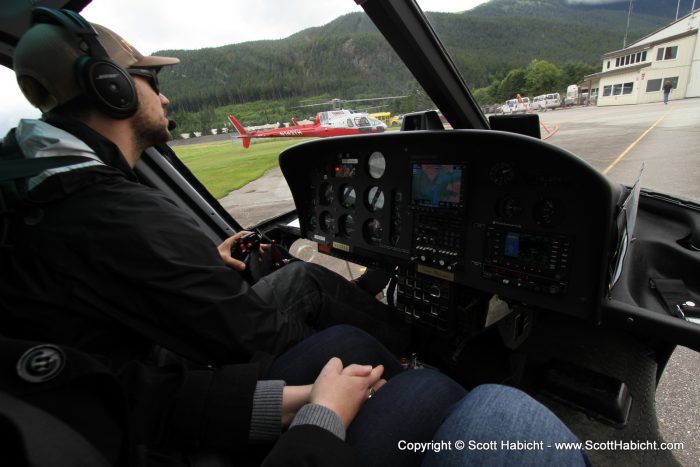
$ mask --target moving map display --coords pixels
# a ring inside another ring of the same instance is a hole
[[[444,164],[412,163],[412,172],[411,204],[415,206],[438,207],[461,207],[463,203],[462,194],[462,178],[465,166],[458,164]]]

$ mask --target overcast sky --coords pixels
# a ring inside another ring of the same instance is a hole
[[[105,25],[121,35],[144,54],[166,49],[194,49],[218,46],[254,40],[284,38],[304,28],[323,25],[344,14],[363,10],[352,0],[203,0],[197,1],[185,0],[154,1],[150,0],[95,0],[82,11],[89,21]],[[0,66],[0,85],[2,92],[0,111],[0,137],[16,124],[19,118],[38,118],[39,112],[25,101],[16,84],[14,73]],[[458,12],[468,10],[487,0],[418,0],[424,11]]]

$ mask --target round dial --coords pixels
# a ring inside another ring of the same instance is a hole
[[[381,242],[382,238],[383,229],[381,223],[376,219],[370,219],[364,224],[363,229],[364,234],[365,238],[368,243],[377,243]]]
[[[384,195],[380,188],[375,186],[370,188],[368,192],[367,200],[367,204],[370,210],[374,212],[381,210],[384,206],[385,198],[384,200]]]
[[[508,197],[501,199],[498,206],[498,212],[501,217],[505,219],[514,219],[518,218],[524,209],[521,201],[519,199],[509,196]]]
[[[368,168],[370,176],[374,179],[378,179],[382,177],[385,172],[386,168],[386,160],[384,155],[380,151],[375,151],[369,156],[368,163]]]
[[[329,205],[333,202],[334,196],[333,188],[331,184],[327,182],[321,184],[319,193],[320,199],[321,204],[325,205]]]
[[[320,216],[320,221],[321,229],[326,232],[333,232],[334,220],[335,220],[332,214],[328,211],[323,211]]]
[[[560,203],[550,198],[545,198],[535,204],[533,211],[533,216],[536,223],[541,226],[553,227],[563,219],[564,215],[563,209],[560,204]]]
[[[352,186],[348,185],[344,185],[341,189],[340,198],[341,205],[346,208],[350,208],[354,207],[356,199],[356,194],[355,190]]]
[[[493,183],[498,186],[504,186],[510,183],[514,180],[515,176],[515,168],[512,163],[504,162],[500,162],[491,167],[489,171],[489,177],[492,182]]]
[[[347,236],[351,236],[355,229],[355,221],[352,215],[347,214],[340,217],[338,222],[340,231],[343,235]]]

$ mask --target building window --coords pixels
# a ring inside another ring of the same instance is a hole
[[[658,49],[657,54],[657,61],[664,60],[671,60],[676,59],[678,47],[673,45],[672,47],[668,47],[664,48],[662,47]]]
[[[624,83],[623,86],[622,95],[631,94],[633,90],[633,82],[627,82],[629,83]]]
[[[640,62],[641,60],[641,52],[638,52],[636,55],[636,62]]]
[[[673,89],[676,89],[678,84],[678,76],[674,77],[669,77],[663,78],[663,80],[664,84],[667,80],[670,81],[673,86],[672,90]]]
[[[611,63],[608,59],[607,64],[607,69],[609,69],[611,64]]]
[[[605,97],[610,96],[612,91],[612,86],[610,85],[606,85],[608,86],[604,86],[603,91],[603,97]]]
[[[661,88],[662,84],[662,80],[660,79],[653,79],[647,81],[646,92],[658,92]]]
[[[630,61],[630,57],[628,54],[625,58],[625,65],[629,65]]]
[[[642,61],[646,61],[647,53],[647,51],[643,51],[642,54]]]
[[[622,84],[617,84],[613,85],[613,95],[615,95],[616,96],[621,94],[622,92]]]
[[[614,66],[619,67],[620,65],[620,57],[617,57],[616,60],[616,65]]]

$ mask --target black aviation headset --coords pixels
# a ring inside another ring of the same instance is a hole
[[[119,119],[128,118],[136,112],[138,105],[138,98],[134,82],[132,78],[127,71],[111,59],[104,48],[97,39],[98,34],[89,22],[76,12],[65,9],[60,10],[44,7],[35,7],[32,12],[32,25],[43,23],[59,25],[74,33],[84,41],[87,46],[87,54],[78,58],[74,64],[76,79],[84,94],[105,114],[113,118]]]

